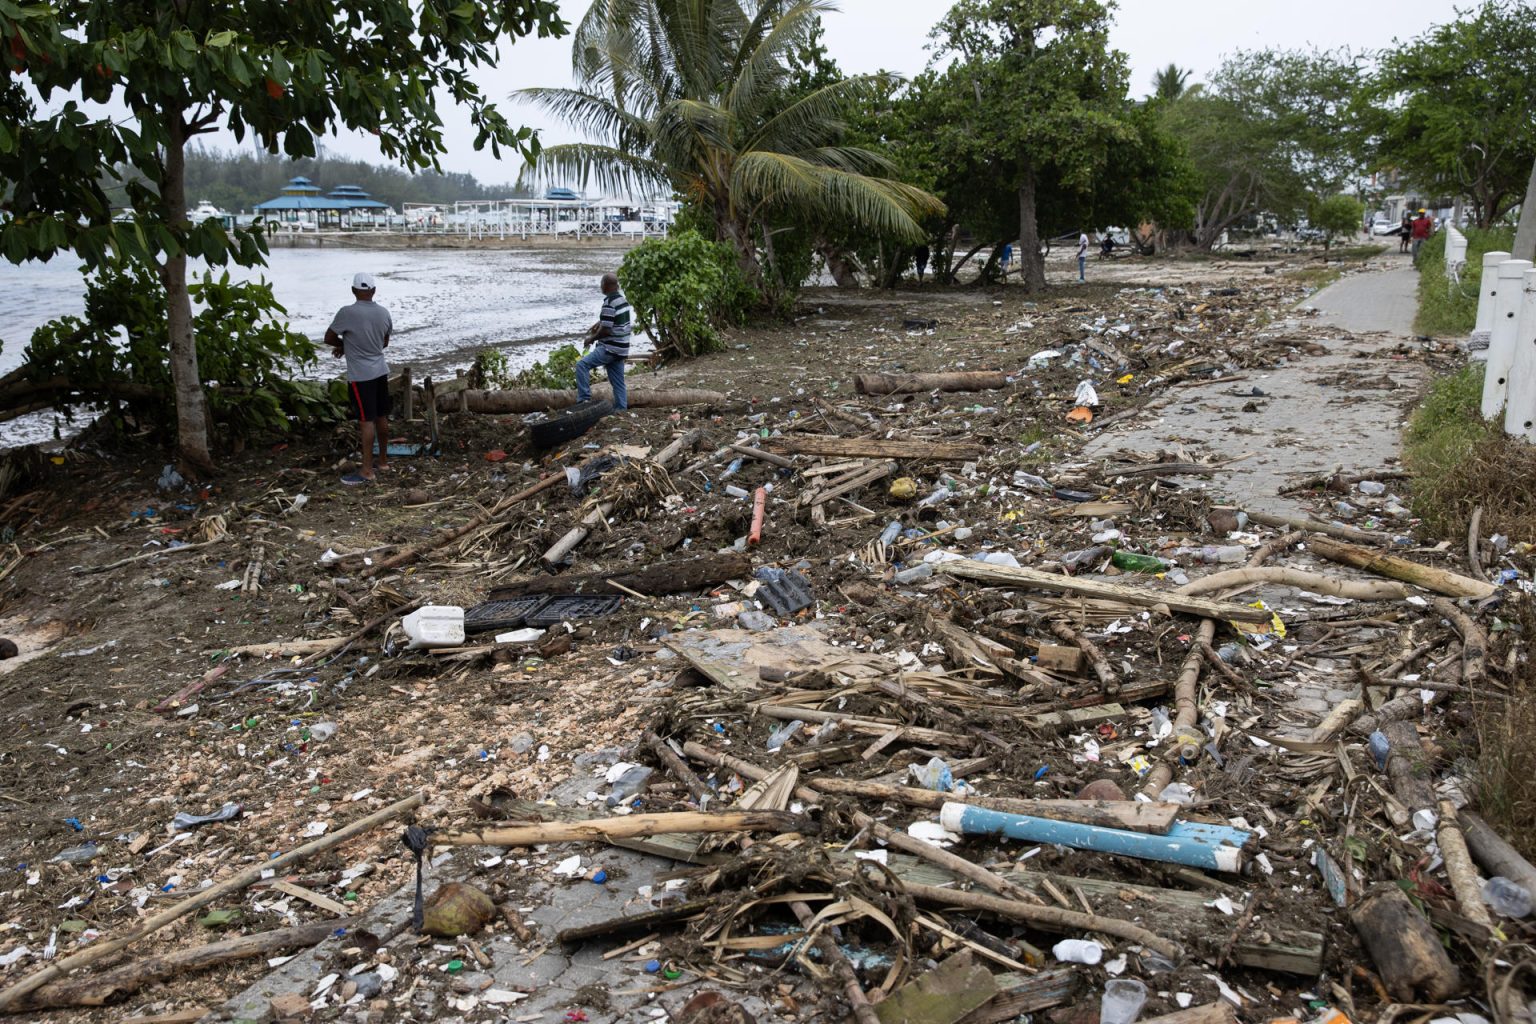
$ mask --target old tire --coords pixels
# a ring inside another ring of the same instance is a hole
[[[545,449],[555,447],[580,437],[588,431],[603,417],[613,412],[612,402],[608,399],[594,399],[581,402],[552,414],[548,419],[529,425],[530,441],[536,448]]]

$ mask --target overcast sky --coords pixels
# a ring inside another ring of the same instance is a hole
[[[1120,0],[1111,43],[1129,56],[1132,96],[1150,93],[1153,72],[1171,62],[1193,71],[1192,81],[1201,80],[1228,52],[1266,47],[1382,49],[1395,40],[1416,37],[1432,25],[1454,20],[1456,0]],[[841,10],[824,16],[827,49],[846,74],[888,69],[909,76],[923,70],[928,60],[928,31],[946,8],[943,0],[841,0]],[[500,101],[515,89],[527,86],[570,85],[570,39],[529,39],[504,47],[499,67],[477,75],[488,94]],[[468,171],[487,184],[513,181],[520,167],[511,159],[499,162],[486,151],[475,153],[467,120],[444,109],[449,154],[442,160],[445,170]],[[572,133],[533,108],[508,102],[502,106],[511,120],[540,128],[546,144],[573,140]],[[368,137],[339,137],[324,142],[330,151],[369,160],[379,159],[375,141]],[[587,0],[561,0],[562,14],[573,24],[587,8]],[[1463,8],[1473,6],[1473,0],[1460,0]]]

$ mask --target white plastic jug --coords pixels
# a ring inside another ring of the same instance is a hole
[[[424,606],[402,618],[401,625],[410,639],[408,649],[457,646],[464,644],[464,608],[454,606],[429,606]]]

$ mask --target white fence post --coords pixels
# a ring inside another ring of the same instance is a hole
[[[1459,282],[1461,273],[1466,261],[1468,245],[1467,240],[1461,232],[1453,226],[1448,226],[1445,256],[1445,273],[1448,279],[1453,282]]]
[[[1494,317],[1494,310],[1497,282],[1497,266],[1510,258],[1510,252],[1494,251],[1483,254],[1482,271],[1476,321],[1469,343],[1473,359],[1486,359]]]
[[[1536,442],[1536,268],[1525,272],[1523,278],[1521,307],[1517,322],[1514,358],[1509,375],[1508,400],[1505,422],[1505,433],[1519,437],[1529,442]]]
[[[1500,263],[1496,270],[1497,280],[1494,310],[1481,410],[1484,418],[1494,418],[1503,411],[1507,398],[1508,380],[1514,358],[1515,340],[1522,296],[1520,284],[1525,271],[1532,268],[1532,261],[1511,259]]]

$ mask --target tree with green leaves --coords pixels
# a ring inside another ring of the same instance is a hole
[[[1225,232],[1264,211],[1288,220],[1301,216],[1314,195],[1336,193],[1355,168],[1357,141],[1353,108],[1361,74],[1358,60],[1347,53],[1264,50],[1238,53],[1225,61],[1204,89],[1191,90],[1161,107],[1166,126],[1187,148],[1200,177],[1200,196],[1196,209],[1194,236],[1196,246],[1209,250]]]
[[[1016,197],[1021,276],[1026,289],[1036,293],[1045,287],[1039,208],[1042,187],[1051,182],[1062,191],[1086,195],[1109,160],[1111,148],[1133,136],[1123,117],[1128,77],[1125,56],[1108,45],[1111,4],[1094,0],[959,0],[932,30],[936,65],[952,61],[941,73],[953,119],[945,137],[945,149],[959,160],[984,164]]]
[[[1344,194],[1337,194],[1315,201],[1308,213],[1309,225],[1324,231],[1325,249],[1331,248],[1331,244],[1336,238],[1349,236],[1361,231],[1365,214],[1364,204],[1358,199]]]
[[[534,173],[546,181],[595,182],[606,190],[665,190],[682,196],[707,216],[714,238],[731,245],[751,286],[764,288],[763,260],[773,262],[773,228],[778,220],[813,218],[829,226],[900,238],[921,238],[919,218],[941,207],[930,194],[890,177],[890,162],[873,150],[839,143],[849,113],[889,76],[856,76],[792,94],[792,56],[807,42],[821,12],[831,9],[830,0],[595,0],[574,34],[573,65],[578,87],[526,89],[517,94],[586,133],[595,141],[547,147],[539,154]]]
[[[489,4],[432,0],[237,0],[205,4],[187,0],[59,0],[46,7],[0,0],[0,26],[6,69],[35,88],[45,102],[77,93],[87,102],[120,104],[132,115],[128,122],[91,116],[71,98],[47,116],[28,108],[12,82],[0,106],[25,116],[0,123],[0,187],[6,192],[0,249],[14,263],[71,248],[91,267],[121,261],[153,267],[164,288],[180,459],[193,470],[213,469],[202,375],[199,370],[187,276],[188,259],[259,264],[266,244],[260,227],[229,234],[215,221],[189,222],[184,175],[189,142],[219,128],[291,157],[314,156],[317,136],[341,128],[374,133],[385,156],[412,168],[437,166],[444,146],[439,105],[444,94],[467,113],[477,129],[476,145],[534,153],[537,143],[530,129],[513,127],[482,94],[470,75],[474,68],[495,63],[498,42],[537,32],[543,35],[565,31],[555,0],[498,0]],[[119,174],[132,207],[132,223],[115,225],[98,182],[105,171]]]
[[[1482,6],[1381,55],[1379,69],[1362,91],[1359,113],[1370,135],[1375,166],[1399,169],[1414,186],[1429,194],[1470,196],[1478,227],[1489,228],[1521,200],[1536,156],[1536,121],[1531,112],[1532,97],[1536,97],[1536,7],[1527,0],[1484,0]]]

